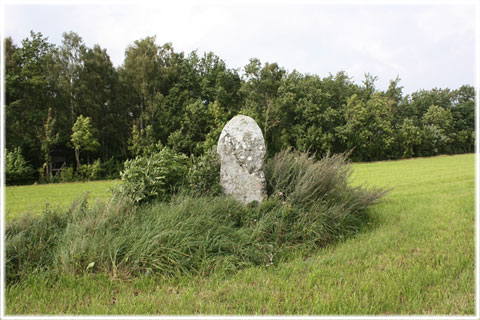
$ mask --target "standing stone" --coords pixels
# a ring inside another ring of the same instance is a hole
[[[225,126],[222,131],[218,142],[217,149],[221,163],[220,180],[224,194],[230,195],[246,204],[255,201],[260,202],[266,198],[265,178],[263,170],[263,162],[266,151],[264,139],[261,130],[255,121],[250,117],[242,115],[238,115],[231,119]]]

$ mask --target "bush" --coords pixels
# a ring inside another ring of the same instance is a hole
[[[203,155],[199,157],[194,157],[192,154],[190,166],[188,171],[186,188],[191,195],[198,196],[209,196],[220,195],[222,191],[220,183],[220,162],[216,150],[212,148]]]
[[[24,184],[33,182],[34,178],[34,170],[27,162],[23,157],[21,148],[17,146],[11,153],[6,149],[5,160],[5,176],[7,185]]]
[[[333,156],[317,161],[303,153],[283,151],[267,163],[267,177],[271,196],[259,205],[245,205],[228,197],[194,197],[182,195],[174,196],[170,202],[157,201],[149,204],[135,205],[131,197],[125,198],[122,192],[115,194],[110,201],[88,206],[85,198],[78,201],[65,213],[50,212],[38,217],[24,217],[6,225],[6,261],[7,281],[11,283],[33,270],[51,270],[56,273],[81,274],[88,272],[106,273],[116,277],[128,277],[143,274],[157,273],[164,277],[175,277],[182,274],[208,274],[215,271],[230,273],[245,267],[258,265],[269,266],[283,260],[294,248],[315,249],[359,231],[366,219],[365,209],[378,201],[385,191],[358,187],[350,187],[347,182],[350,172],[344,155]],[[140,171],[140,178],[147,168],[164,175],[165,168],[177,168],[177,174],[186,172],[185,166],[178,169],[186,161],[166,149],[152,158],[139,158],[135,160],[154,162],[148,166],[133,166],[131,161],[125,169]],[[158,187],[165,193],[167,184],[163,183]],[[301,186],[302,182],[310,185]]]
[[[59,181],[62,182],[71,182],[76,180],[76,175],[75,175],[73,166],[68,166],[70,167],[66,167],[61,170],[59,176]]]
[[[87,180],[88,181],[106,179],[116,179],[120,178],[120,172],[123,166],[121,162],[116,161],[112,158],[102,163],[100,159],[95,160],[93,164],[84,164],[80,165],[78,171],[75,172],[73,166],[66,167],[61,170],[59,174],[55,176],[56,177],[51,176],[48,182],[53,183],[64,182],[83,181]],[[44,172],[43,168],[39,171],[40,175],[40,181],[45,181]]]
[[[157,198],[166,199],[176,192],[186,182],[187,166],[187,157],[182,154],[177,154],[167,147],[164,147],[161,151],[148,155],[136,157],[135,159],[125,161],[124,166],[125,170],[121,172],[122,183],[119,188],[121,193],[132,199],[134,202],[139,203]]]
[[[104,172],[104,178],[107,179],[119,179],[120,177],[120,173],[123,169],[123,162],[116,160],[112,157],[104,162],[103,164]]]
[[[96,159],[93,164],[81,164],[78,169],[77,173],[78,179],[83,180],[98,180],[102,178],[104,170],[101,163],[100,159]]]

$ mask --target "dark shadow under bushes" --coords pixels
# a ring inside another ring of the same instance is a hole
[[[267,162],[266,169],[269,197],[259,205],[253,204],[246,206],[228,197],[181,195],[174,196],[167,202],[160,201],[138,205],[120,193],[115,194],[109,201],[88,206],[86,198],[77,200],[67,212],[49,211],[38,217],[23,217],[7,224],[6,231],[6,262],[7,284],[14,283],[35,270],[74,275],[88,272],[107,273],[114,277],[123,278],[144,274],[155,274],[166,277],[172,277],[188,274],[199,274],[206,275],[215,272],[231,273],[241,268],[260,265],[268,266],[276,263],[295,247],[317,248],[358,231],[366,219],[365,210],[383,196],[384,190],[348,186],[350,170],[344,155],[328,156],[318,162],[304,154],[286,150]]]

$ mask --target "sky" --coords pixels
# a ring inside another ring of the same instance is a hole
[[[11,36],[15,44],[21,45],[21,40],[29,36],[30,30],[42,33],[52,43],[60,45],[63,32],[74,31],[82,37],[87,46],[92,47],[97,44],[106,49],[114,65],[119,66],[123,63],[125,49],[135,41],[150,36],[156,36],[157,44],[172,43],[175,51],[182,51],[187,54],[196,49],[199,54],[211,51],[224,60],[228,67],[242,70],[251,58],[257,58],[264,62],[275,62],[289,71],[297,70],[302,73],[316,74],[323,78],[344,70],[355,83],[360,84],[367,73],[377,77],[376,88],[385,91],[390,81],[399,76],[404,93],[410,93],[421,89],[442,88],[455,89],[465,84],[474,85],[476,74],[476,32],[479,8],[474,2],[444,1],[440,4],[429,2],[365,2],[293,1],[244,0],[240,1],[142,1],[105,2],[100,1],[83,4],[76,2],[8,1],[4,3],[3,36]]]

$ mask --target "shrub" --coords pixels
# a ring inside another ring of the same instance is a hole
[[[186,187],[191,195],[198,196],[207,196],[220,195],[222,191],[220,183],[220,162],[216,150],[212,148],[200,157],[195,157],[192,155],[187,177],[187,183]]]
[[[156,198],[165,199],[177,191],[185,183],[185,179],[187,172],[187,157],[182,154],[177,154],[167,147],[164,147],[161,151],[148,155],[136,157],[135,159],[125,161],[124,166],[124,171],[121,172],[122,183],[120,186],[120,192],[130,198],[137,203],[145,202]]]
[[[92,164],[84,164],[80,165],[76,173],[73,166],[66,167],[61,170],[59,174],[54,177],[50,177],[49,182],[51,183],[64,182],[83,181],[87,180],[89,181],[93,180],[110,179],[116,179],[120,177],[120,172],[122,168],[122,163],[114,160],[115,159],[111,158],[110,159],[102,163],[100,159],[95,160]],[[42,181],[44,180],[43,173],[43,169],[40,176]]]
[[[34,179],[34,170],[27,162],[23,157],[21,148],[17,146],[11,153],[6,149],[5,160],[5,176],[7,185],[20,184],[24,184],[32,182]]]
[[[78,181],[79,180],[89,180],[89,178],[91,175],[92,169],[91,165],[87,164],[80,164],[76,173]]]
[[[75,181],[76,177],[75,175],[73,166],[69,166],[62,169],[59,176],[59,180],[62,182],[70,182]]]
[[[112,157],[103,162],[104,174],[104,178],[109,179],[119,179],[120,177],[120,173],[123,169],[123,162],[116,160]]]
[[[92,167],[91,172],[90,179],[95,180],[101,179],[103,177],[104,169],[100,160],[101,159],[98,159],[94,161],[95,162],[91,165]]]
[[[82,180],[98,180],[102,178],[104,170],[101,163],[100,159],[96,159],[93,164],[83,164],[79,166],[77,173],[79,179]]]

